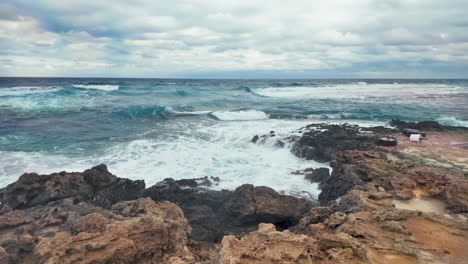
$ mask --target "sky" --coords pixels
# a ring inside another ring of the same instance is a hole
[[[1,0],[0,5],[0,76],[109,77],[186,78],[468,78],[468,0],[287,0],[117,0]]]

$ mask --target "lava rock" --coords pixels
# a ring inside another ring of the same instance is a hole
[[[2,208],[6,206],[12,209],[23,209],[50,202],[67,198],[73,198],[78,201],[85,201],[94,202],[98,205],[108,208],[113,204],[125,200],[130,200],[140,197],[143,192],[145,185],[143,181],[134,181],[127,179],[119,178],[111,174],[107,169],[106,165],[102,164],[82,172],[66,172],[54,173],[47,175],[39,175],[35,173],[25,173],[15,182],[0,190],[0,200]]]
[[[318,124],[307,127],[308,131],[304,132],[294,143],[291,150],[296,156],[321,162],[328,162],[337,158],[337,152],[345,150],[369,150],[374,149],[377,136],[378,135],[361,133],[359,127],[347,125],[335,125]]]

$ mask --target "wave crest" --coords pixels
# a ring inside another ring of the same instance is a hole
[[[60,87],[48,86],[42,87],[44,86],[15,86],[17,87],[1,88],[0,91],[0,97],[15,96],[22,96],[38,94],[49,93],[58,91],[63,89]]]
[[[90,85],[76,84],[71,85],[76,88],[83,89],[89,89],[105,91],[112,91],[119,90],[119,85]]]
[[[264,112],[256,110],[250,109],[249,110],[229,111],[216,111],[211,113],[211,115],[220,120],[228,121],[232,121],[236,120],[240,121],[247,120],[260,120],[269,119],[269,116]]]

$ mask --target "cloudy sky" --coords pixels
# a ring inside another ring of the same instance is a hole
[[[468,1],[464,0],[296,0],[123,0],[1,0],[0,5],[0,76],[71,76],[237,78],[328,78],[332,77],[351,78],[375,78],[396,77],[421,78],[468,77]]]

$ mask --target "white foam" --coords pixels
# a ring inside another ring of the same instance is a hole
[[[176,115],[182,116],[199,115],[206,115],[212,113],[212,111],[175,111],[171,108],[173,107],[165,107],[168,112],[173,114]]]
[[[451,117],[445,116],[447,117],[441,117],[436,119],[436,121],[444,125],[459,126],[468,127],[468,120],[461,120],[455,117]]]
[[[353,84],[348,84],[312,87],[274,87],[264,88],[253,90],[256,94],[269,97],[293,99],[305,99],[309,98],[320,99],[358,99],[362,100],[367,99],[402,99],[422,99],[426,98],[431,99],[443,96],[468,93],[467,89],[460,86],[440,84],[402,84],[398,83],[388,84],[374,84],[357,83]]]
[[[216,111],[210,114],[212,114],[212,115],[220,120],[230,121],[237,120],[261,120],[268,119],[269,117],[266,113],[261,111],[255,110],[243,110],[239,111]]]
[[[9,96],[22,96],[36,94],[40,94],[53,92],[61,90],[63,88],[58,87],[46,86],[47,87],[35,86],[15,86],[17,87],[1,88],[0,89],[0,97]]]
[[[104,91],[114,91],[119,89],[119,86],[117,85],[89,85],[73,84],[72,86],[76,88],[87,89],[92,89]]]
[[[292,131],[309,123],[309,121],[263,120],[259,121],[229,121],[207,126],[202,124],[184,126],[179,123],[179,129],[186,131],[173,138],[164,140],[148,139],[138,139],[133,141],[112,146],[103,153],[92,157],[75,158],[39,153],[13,152],[0,152],[0,164],[8,164],[0,168],[0,186],[12,182],[22,173],[27,171],[31,172],[48,173],[65,170],[72,171],[81,171],[92,166],[102,163],[108,164],[109,170],[118,176],[133,179],[144,179],[147,185],[150,186],[168,177],[178,179],[211,176],[220,177],[221,181],[214,189],[234,189],[242,184],[249,183],[259,186],[268,186],[285,193],[301,196],[318,195],[317,185],[306,181],[302,175],[292,175],[291,172],[310,167],[321,167],[327,165],[297,158],[286,148],[275,147],[270,144],[254,144],[250,142],[253,135],[267,133],[273,129],[278,136],[287,136]]]

